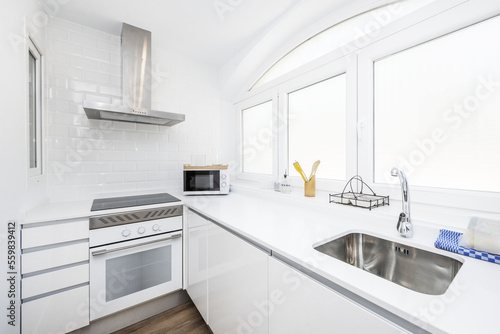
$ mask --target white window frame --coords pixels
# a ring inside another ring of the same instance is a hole
[[[377,60],[416,46],[496,16],[500,15],[500,4],[489,3],[482,6],[476,1],[469,1],[407,28],[389,37],[376,42],[359,52],[358,64],[359,84],[358,90],[359,94],[359,124],[364,124],[358,144],[359,152],[359,172],[376,193],[388,195],[392,198],[399,199],[401,195],[398,180],[394,177],[394,184],[374,183],[374,89],[373,84],[374,64]],[[435,188],[411,185],[411,178],[409,181],[412,202],[426,204],[492,212],[500,212],[500,192],[492,192]]]
[[[357,174],[357,147],[356,138],[357,106],[357,58],[355,54],[348,57],[344,57],[329,62],[290,80],[280,86],[278,91],[279,99],[279,118],[286,121],[286,128],[282,127],[280,132],[279,161],[279,166],[281,174],[288,166],[289,157],[288,156],[289,151],[288,134],[288,94],[342,74],[346,74],[346,160],[346,179],[350,178],[351,173],[353,175]],[[328,190],[337,189],[341,186],[345,186],[346,180],[335,180],[316,178],[316,188],[319,190]],[[302,178],[296,176],[289,179],[292,186],[300,187],[304,186]],[[307,174],[310,170],[311,166],[301,166]],[[318,169],[322,168],[320,163]]]
[[[237,122],[238,154],[239,167],[237,170],[237,178],[242,180],[249,181],[259,182],[264,188],[267,183],[271,188],[270,184],[277,178],[278,164],[278,143],[277,126],[278,104],[278,98],[276,90],[270,90],[251,97],[237,104]],[[243,172],[243,120],[242,115],[243,111],[249,108],[265,103],[271,101],[272,103],[272,131],[273,135],[272,142],[272,175],[264,174]]]
[[[335,75],[327,66],[344,56],[355,60],[351,64],[355,73],[354,88],[349,83],[348,92],[354,100],[348,107],[350,118],[347,125],[347,132],[350,139],[353,133],[355,140],[348,139],[348,160],[347,177],[358,174],[378,194],[388,195],[398,201],[401,195],[398,181],[395,177],[393,184],[374,184],[374,134],[373,73],[375,61],[496,16],[500,14],[500,3],[495,1],[473,0],[449,0],[438,1],[409,15],[403,19],[395,22],[374,33],[372,38],[367,44],[356,41],[346,47],[351,53],[345,54],[338,50],[246,93],[244,103],[260,98],[261,103],[265,101],[262,97],[277,99],[275,103],[278,113],[275,117],[284,117],[287,110],[287,92],[293,91]],[[500,192],[472,191],[412,186],[410,178],[409,182],[412,202],[439,207],[470,210],[466,212],[500,212]],[[276,166],[274,180],[278,180],[287,164],[288,144],[286,131],[279,131],[274,148],[278,158],[274,163]],[[318,183],[317,188],[340,192],[345,184],[340,182]],[[292,186],[303,186],[303,181],[299,178],[292,178]],[[238,107],[239,115],[242,108]],[[319,74],[326,69],[323,75]]]
[[[40,49],[31,37],[27,37],[26,70],[26,120],[27,166],[28,186],[36,184],[41,181],[43,174],[43,159],[42,130],[43,96],[43,55]],[[29,142],[30,140],[30,126],[29,122],[30,112],[30,98],[28,93],[29,87],[29,81],[30,71],[29,67],[30,57],[30,53],[35,59],[36,80],[35,105],[35,110],[36,152],[36,159],[37,163],[35,167],[30,167],[31,146]]]

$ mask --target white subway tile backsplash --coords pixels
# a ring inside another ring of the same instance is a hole
[[[137,172],[138,171],[157,171],[159,167],[159,163],[155,161],[140,161],[136,163]]]
[[[174,161],[182,161],[180,162],[190,161],[187,159],[190,159],[190,155],[195,152],[170,152],[169,154],[169,158]]]
[[[67,40],[68,36],[68,32],[69,33],[67,29],[62,29],[54,25],[51,25],[47,27],[47,32],[46,30],[47,35],[53,36],[52,37],[52,39],[63,40]]]
[[[187,143],[187,139],[188,135],[186,134],[169,134],[168,137],[169,142],[178,143]],[[179,126],[181,125],[180,123]]]
[[[136,167],[135,163],[131,162],[116,162],[112,164],[112,171],[115,172],[127,172],[136,171]]]
[[[168,160],[168,153],[166,152],[148,152],[148,161],[158,161],[159,163],[163,161]]]
[[[158,143],[156,142],[137,142],[135,143],[137,151],[158,151]]]
[[[125,132],[125,140],[131,142],[142,141],[146,141],[147,139],[147,133],[141,132]]]
[[[97,182],[100,184],[119,183],[123,183],[124,181],[124,174],[120,173],[99,173],[97,176]]]
[[[147,161],[148,157],[148,152],[143,151],[133,150],[134,151],[129,151],[125,153],[125,161]]]
[[[67,41],[55,39],[52,39],[50,44],[49,42],[49,44],[52,48],[54,51],[69,55],[81,55],[83,51],[83,47],[80,45],[74,44]]]
[[[112,144],[112,149],[115,151],[129,151],[131,148],[131,143],[126,141],[113,141]]]
[[[159,143],[159,151],[162,152],[175,152],[179,150],[179,144],[170,142],[163,142]]]
[[[112,167],[111,163],[107,162],[102,163],[100,162],[82,162],[82,169],[81,169],[83,173],[96,173],[111,172],[112,170],[111,166]]]
[[[185,143],[180,143],[178,149],[181,152],[195,152],[196,150],[196,144],[192,143],[191,144]]]
[[[69,55],[69,65],[75,68],[82,68],[87,71],[90,70],[98,70],[99,62],[99,61],[92,59],[83,57],[82,55]]]
[[[120,37],[53,17],[46,31],[47,48],[46,52],[48,87],[48,101],[46,144],[49,193],[55,198],[95,197],[101,193],[147,190],[156,191],[174,187],[181,189],[183,164],[189,162],[193,154],[205,154],[208,162],[219,148],[219,131],[220,127],[218,73],[213,69],[189,60],[182,56],[171,52],[161,45],[153,44],[153,56],[152,105],[153,109],[186,114],[186,121],[173,127],[109,121],[88,120],[81,105],[84,100],[121,105],[121,41]]]
[[[98,155],[99,160],[102,161],[124,161],[125,153],[120,151],[110,151],[106,152],[100,152]]]
[[[159,132],[159,127],[158,125],[146,124],[142,124],[138,123],[137,126],[137,131],[143,132],[147,132],[149,137],[150,134],[155,134],[155,133]],[[170,129],[167,127],[160,127],[163,129]],[[151,139],[150,137],[149,139]]]
[[[84,47],[97,48],[97,42],[98,42],[97,38],[90,35],[85,34],[77,32],[71,32],[70,30],[69,34],[68,41],[74,44],[80,45],[80,46]]]
[[[124,181],[127,182],[139,182],[147,180],[147,173],[145,172],[126,172],[128,173],[124,173]]]
[[[168,176],[168,172],[166,171],[158,171],[154,172],[151,172],[147,174],[147,180],[150,181],[159,181],[167,179]]]
[[[99,95],[86,93],[85,95],[85,99],[86,101],[97,102],[101,103],[110,104],[111,102],[111,98],[108,96]]]
[[[117,87],[101,86],[99,88],[99,93],[101,94],[115,96],[121,96],[121,88]]]
[[[96,48],[84,48],[83,50],[83,54],[85,57],[109,63],[111,60],[111,52],[107,51],[100,50]]]
[[[51,26],[60,28],[69,32],[70,31],[83,32],[84,30],[84,26],[74,23],[70,21],[58,19],[54,17],[52,17],[52,19],[49,23],[49,27]],[[47,37],[51,38],[50,32]]]
[[[136,129],[137,124],[136,123],[126,122],[112,122],[111,128],[109,129],[120,130],[126,130],[135,131]]]
[[[68,138],[69,131],[67,126],[63,125],[51,124],[48,127],[47,131],[47,135],[53,137],[59,137]]]
[[[69,79],[73,78],[74,79],[81,79],[83,76],[83,72],[81,69],[73,67],[51,64],[49,63],[48,69],[52,75],[56,75]]]
[[[167,141],[168,139],[168,135],[159,133],[155,133],[145,132],[145,133],[147,136],[147,140],[151,142],[156,142],[159,144]]]
[[[72,80],[70,85],[71,89],[75,91],[94,92],[94,93],[97,92],[97,85],[95,84],[90,84],[88,83],[75,80]]]
[[[111,63],[104,62],[100,62],[98,65],[99,72],[100,71],[106,73],[112,74],[118,76],[122,75],[121,74],[121,65],[120,63],[116,63],[110,62]]]
[[[101,84],[107,85],[111,83],[111,75],[104,73],[96,71],[92,71],[86,70],[88,71],[85,71],[83,76],[85,80],[96,83]]]

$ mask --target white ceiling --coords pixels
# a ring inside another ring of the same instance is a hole
[[[220,68],[231,58],[260,37],[296,5],[300,2],[315,2],[310,0],[70,0],[58,2],[62,3],[56,10],[55,16],[116,35],[120,35],[122,21],[127,23],[148,30],[152,32],[153,44],[161,40],[162,45],[166,45],[172,51]]]

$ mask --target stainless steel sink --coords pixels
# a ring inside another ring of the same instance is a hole
[[[453,258],[416,248],[363,233],[351,233],[314,247],[318,251],[407,288],[422,293],[432,295],[439,295],[445,292],[462,266],[461,262]]]

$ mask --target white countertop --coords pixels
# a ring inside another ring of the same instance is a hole
[[[317,192],[316,198],[305,198],[298,188],[290,195],[267,190],[233,187],[233,192],[224,196],[183,196],[179,193],[169,191],[186,205],[202,212],[207,216],[283,256],[310,269],[343,287],[432,333],[498,333],[498,328],[496,307],[500,294],[500,266],[437,249],[433,245],[441,228],[459,229],[431,222],[414,220],[414,237],[410,239],[401,238],[395,228],[401,203],[396,201],[391,206],[379,207],[372,210],[328,203],[328,194]],[[352,231],[360,231],[459,259],[464,264],[445,294],[438,296],[425,295],[405,288],[316,251],[312,246]],[[33,223],[84,217],[96,214],[90,211],[92,200],[77,202],[45,203],[27,212],[21,223],[25,225]],[[97,214],[123,212],[124,208],[97,212]]]
[[[498,333],[497,310],[497,301],[500,296],[500,266],[437,249],[433,245],[439,233],[439,228],[450,228],[424,222],[414,221],[414,237],[410,239],[400,237],[396,229],[397,215],[400,208],[400,201],[390,207],[375,208],[371,211],[366,209],[328,203],[328,194],[319,194],[314,198],[306,198],[298,191],[290,195],[278,193],[273,191],[237,189],[226,196],[182,197],[185,204],[202,212],[206,215],[287,258],[310,269],[347,289],[432,333]],[[459,259],[463,265],[446,293],[438,296],[427,295],[410,290],[323,254],[313,249],[314,245],[345,234],[352,231],[360,231]]]

